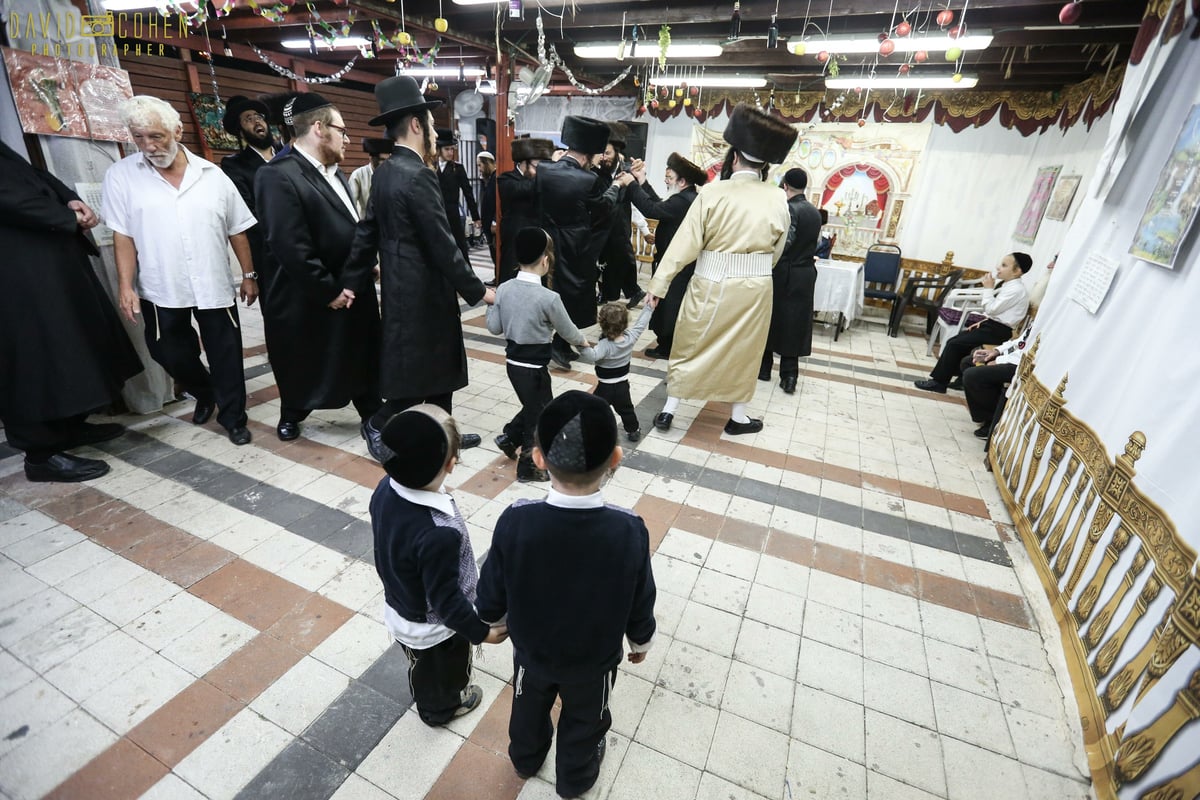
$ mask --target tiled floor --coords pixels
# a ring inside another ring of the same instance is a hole
[[[637,509],[652,531],[659,636],[645,663],[622,667],[613,698],[614,724],[600,782],[586,797],[657,799],[860,798],[884,799],[1088,798],[1076,711],[1060,687],[1056,639],[1037,584],[1012,532],[960,397],[929,395],[910,386],[930,365],[921,337],[886,338],[880,322],[860,321],[837,342],[821,327],[795,396],[761,382],[751,412],[765,416],[764,432],[739,439],[723,436],[724,406],[683,403],[670,434],[651,432],[632,448],[605,491],[609,501]],[[475,667],[484,707],[441,730],[428,729],[411,713],[404,658],[388,641],[381,621],[382,595],[372,564],[368,501],[382,471],[367,455],[351,410],[316,412],[292,444],[273,436],[279,405],[256,313],[243,312],[254,445],[237,449],[216,428],[190,425],[190,402],[127,421],[132,432],[102,447],[113,472],[87,485],[29,485],[15,456],[0,460],[0,792],[3,798],[211,798],[523,800],[554,797],[552,772],[521,782],[506,760],[510,646],[489,647]],[[489,442],[517,408],[503,368],[503,343],[485,332],[478,308],[464,314],[472,384],[454,398],[461,427],[484,434],[485,446],[466,452],[451,481],[478,554],[486,553],[495,519],[510,502],[544,490],[514,483],[514,467]],[[646,431],[663,398],[665,363],[637,357],[630,383]],[[591,372],[553,372],[556,391],[594,386]]]

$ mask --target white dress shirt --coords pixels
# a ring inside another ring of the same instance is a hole
[[[1016,278],[1004,282],[998,290],[993,290],[993,296],[984,300],[982,311],[987,317],[1010,327],[1014,327],[1028,314],[1029,302],[1028,291],[1022,279]]]
[[[139,151],[108,168],[103,180],[102,209],[105,223],[113,230],[133,239],[137,252],[137,291],[141,297],[162,308],[226,309],[236,301],[234,287],[240,283],[231,277],[228,253],[228,239],[257,223],[232,182],[218,166],[180,146],[188,161],[180,187],[176,190]]]
[[[359,215],[351,198],[339,176],[339,169],[336,164],[325,166],[320,161],[300,147],[292,148],[307,160],[320,172],[342,201],[355,221],[359,220]]]

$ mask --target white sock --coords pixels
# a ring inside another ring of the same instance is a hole
[[[680,398],[668,396],[663,408],[663,413],[671,414],[673,415],[676,411],[680,402]]]
[[[746,411],[746,403],[742,402],[737,402],[732,404],[731,419],[735,422],[742,424],[749,422],[750,420]]]

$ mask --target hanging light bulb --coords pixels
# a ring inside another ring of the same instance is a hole
[[[728,39],[731,41],[737,40],[740,36],[741,25],[740,8],[740,0],[735,0],[730,21],[730,30]]]

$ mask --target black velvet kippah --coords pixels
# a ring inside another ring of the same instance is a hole
[[[519,230],[515,239],[515,252],[518,265],[532,265],[539,261],[546,251],[549,238],[547,234],[541,227],[526,227]]]
[[[391,417],[381,432],[382,442],[396,454],[383,465],[388,475],[405,487],[419,489],[428,486],[445,464],[450,450],[450,444],[443,425],[431,416],[419,410],[409,409]]]
[[[797,168],[791,168],[785,174],[783,180],[785,184],[795,190],[803,190],[807,187],[808,179],[808,175],[803,169]]]
[[[608,462],[617,444],[617,428],[611,408],[606,401],[590,393],[573,390],[556,397],[543,411],[538,423],[538,443],[548,464],[566,473],[580,474],[589,472]]]

